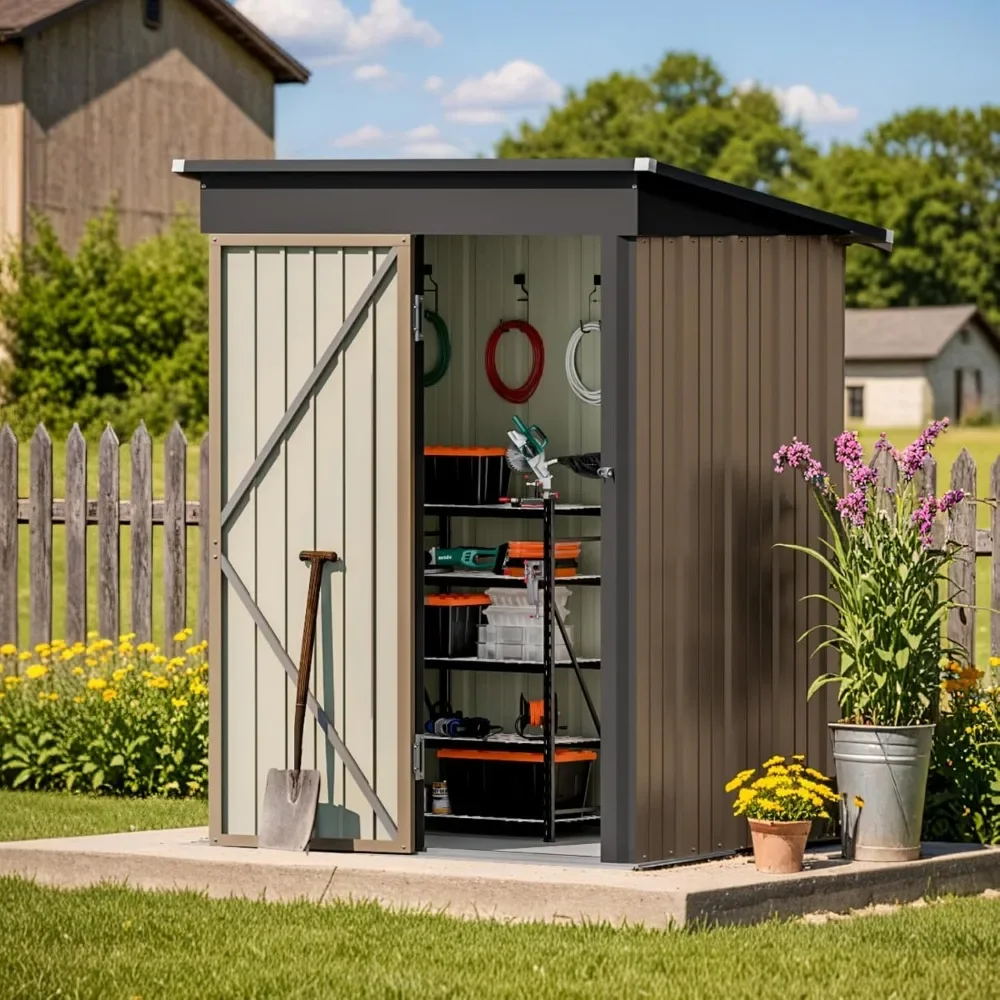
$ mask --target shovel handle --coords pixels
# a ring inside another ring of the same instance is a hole
[[[302,551],[299,556],[302,561],[310,564],[310,574],[297,684],[294,726],[293,769],[297,771],[301,770],[302,754],[302,743],[315,639],[316,624],[324,563],[338,561],[337,553],[329,551]]]

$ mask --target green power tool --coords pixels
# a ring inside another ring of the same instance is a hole
[[[443,548],[435,547],[425,553],[425,563],[426,567],[452,568],[488,571],[501,573],[509,545],[503,544],[494,548],[460,547]]]

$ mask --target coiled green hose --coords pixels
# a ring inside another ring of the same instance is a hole
[[[423,378],[423,387],[431,387],[441,380],[449,368],[451,355],[451,342],[448,327],[442,318],[434,311],[425,308],[423,315],[425,320],[433,326],[436,333],[438,350],[436,363],[430,371],[425,371]]]

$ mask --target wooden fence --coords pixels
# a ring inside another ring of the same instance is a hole
[[[131,475],[130,500],[120,500],[119,440],[109,425],[99,441],[97,498],[88,497],[87,441],[75,426],[66,441],[64,497],[55,499],[52,440],[40,424],[30,440],[30,482],[28,498],[18,498],[19,443],[8,425],[0,430],[0,643],[18,641],[18,525],[29,524],[30,602],[30,644],[50,641],[53,636],[53,524],[65,525],[65,625],[61,636],[69,642],[85,639],[89,628],[96,628],[103,637],[117,638],[124,624],[120,598],[121,525],[130,525],[131,610],[127,620],[138,641],[152,641],[153,603],[153,528],[162,527],[164,535],[163,581],[164,631],[168,646],[174,634],[190,623],[201,639],[208,634],[208,544],[200,500],[208,497],[208,436],[202,440],[199,456],[199,499],[186,499],[187,439],[176,424],[164,442],[164,499],[153,500],[152,440],[143,424],[130,439]],[[197,622],[187,623],[187,526],[201,527]],[[97,525],[97,626],[87,622],[88,525]]]

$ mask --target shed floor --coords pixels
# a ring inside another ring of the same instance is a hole
[[[530,854],[473,852],[476,858],[435,855],[389,855],[280,852],[210,845],[204,828],[0,843],[0,874],[18,874],[48,884],[69,887],[116,881],[147,889],[193,889],[213,896],[276,900],[309,899],[316,901],[371,899],[391,907],[429,909],[463,917],[666,926],[694,921],[722,924],[747,924],[774,916],[789,917],[818,912],[845,912],[875,904],[908,902],[930,895],[979,893],[1000,887],[1000,849],[969,845],[925,844],[922,859],[904,864],[849,863],[827,848],[808,852],[806,871],[789,877],[757,874],[750,859],[738,857],[654,871],[636,871],[612,865],[550,862],[541,866]]]
[[[520,837],[485,834],[467,834],[444,831],[425,833],[425,854],[434,857],[474,860],[509,861],[525,863],[600,866],[601,845],[599,833],[560,836],[555,843],[547,844],[539,841],[537,837]]]

